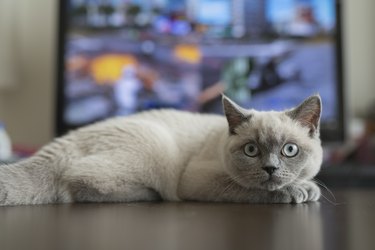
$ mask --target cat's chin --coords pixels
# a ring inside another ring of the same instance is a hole
[[[265,187],[266,190],[271,191],[275,191],[279,189],[280,189],[281,186],[272,184],[267,184]]]
[[[273,176],[265,175],[260,178],[261,179],[249,180],[241,179],[237,178],[232,180],[241,186],[245,188],[252,188],[261,189],[269,191],[274,191],[280,189],[286,184],[284,179],[277,176]]]
[[[280,189],[283,185],[281,184],[283,184],[280,180],[273,178],[271,178],[261,183],[261,187],[264,189],[265,189],[269,191],[274,191]]]

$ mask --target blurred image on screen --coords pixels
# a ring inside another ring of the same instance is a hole
[[[324,104],[322,119],[325,125],[334,127],[338,116],[337,85],[337,64],[335,43],[336,21],[335,0],[69,0],[67,6],[68,22],[64,55],[64,91],[65,105],[63,117],[66,123],[73,126],[79,126],[108,117],[120,115],[127,115],[144,110],[160,108],[174,108],[199,112],[222,113],[220,93],[224,93],[244,107],[266,110],[279,110],[292,107],[311,94],[320,93]]]

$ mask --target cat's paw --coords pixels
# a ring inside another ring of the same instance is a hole
[[[285,187],[281,190],[281,193],[283,193],[283,198],[282,202],[287,203],[285,202],[296,203],[301,203],[311,201],[316,201],[320,198],[321,194],[320,188],[313,182],[311,181],[305,181],[305,182],[297,184],[291,184]]]
[[[305,181],[307,182],[302,183],[302,186],[307,190],[308,196],[308,201],[315,201],[319,200],[319,199],[321,195],[321,191],[320,189],[314,182],[310,181]]]
[[[291,203],[300,203],[308,201],[309,195],[308,191],[305,187],[301,185],[297,185],[293,184],[286,187],[284,192],[286,192],[289,199],[287,200]]]
[[[303,186],[301,185],[291,184],[278,190],[277,190],[270,192],[269,191],[268,201],[271,203],[299,203],[306,202],[308,199],[309,195],[307,189]]]

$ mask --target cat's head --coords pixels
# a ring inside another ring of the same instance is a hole
[[[321,101],[320,96],[316,95],[308,98],[298,106],[290,110],[282,112],[271,111],[267,112],[262,112],[254,110],[247,110],[237,105],[227,97],[223,96],[223,104],[224,110],[228,123],[228,136],[225,143],[223,158],[226,168],[233,180],[245,187],[253,187],[270,190],[270,191],[278,189],[287,184],[295,181],[309,179],[315,176],[319,171],[322,161],[322,151],[321,142],[319,136],[319,126],[321,111]]]

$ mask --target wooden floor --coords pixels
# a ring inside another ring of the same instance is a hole
[[[0,207],[0,249],[30,249],[47,250],[64,249],[106,249],[148,249],[152,250],[233,249],[285,249],[289,250],[320,249],[339,250],[352,249],[375,249],[375,189],[371,190],[334,190],[336,198],[335,205],[324,199],[320,202],[295,205],[263,205],[196,203],[148,203],[126,204],[85,204]],[[332,197],[325,193],[332,201]]]

